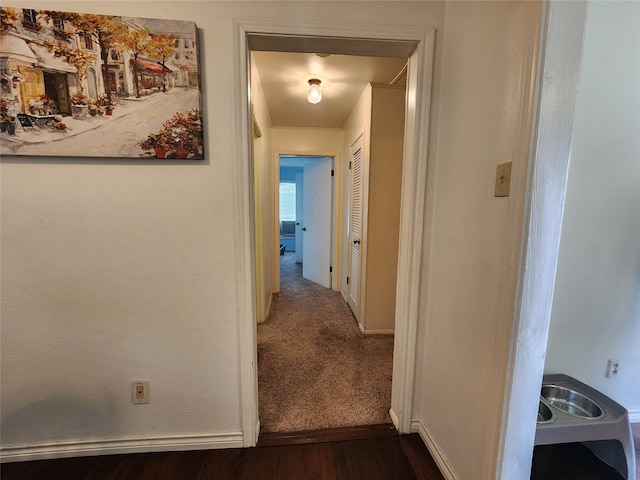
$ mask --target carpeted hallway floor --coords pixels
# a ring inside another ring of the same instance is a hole
[[[258,326],[258,354],[259,410],[262,433],[283,432],[390,423],[389,414],[391,392],[393,335],[365,335],[360,332],[355,319],[340,293],[332,291],[303,278],[301,265],[295,263],[294,254],[281,255],[281,292],[274,297],[269,318]]]

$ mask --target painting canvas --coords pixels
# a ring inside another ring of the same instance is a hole
[[[111,16],[22,8],[0,7],[0,151],[3,155],[180,159],[196,160],[204,158],[204,154],[197,28],[194,22]]]

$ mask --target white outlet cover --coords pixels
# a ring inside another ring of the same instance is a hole
[[[149,404],[149,380],[134,380],[131,385],[132,401],[133,404]]]

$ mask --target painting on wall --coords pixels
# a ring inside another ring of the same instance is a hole
[[[198,160],[204,158],[204,150],[197,28],[194,22],[113,16],[20,8],[0,7],[0,154],[5,155],[32,156],[141,158]]]

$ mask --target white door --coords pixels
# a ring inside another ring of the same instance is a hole
[[[331,286],[330,265],[331,221],[331,158],[322,158],[304,165],[303,186],[303,223],[302,227],[303,245],[303,277],[328,288]]]
[[[303,173],[299,173],[295,175],[296,189],[296,213],[295,238],[295,263],[303,263],[303,252],[304,246],[303,242],[302,227],[304,222],[303,213],[303,194],[304,190],[303,179]]]
[[[352,145],[350,155],[350,162],[349,166],[351,179],[349,217],[348,271],[347,284],[347,300],[350,307],[356,318],[359,319],[359,287],[361,255],[362,199],[362,166],[364,141],[361,135],[356,142]]]

